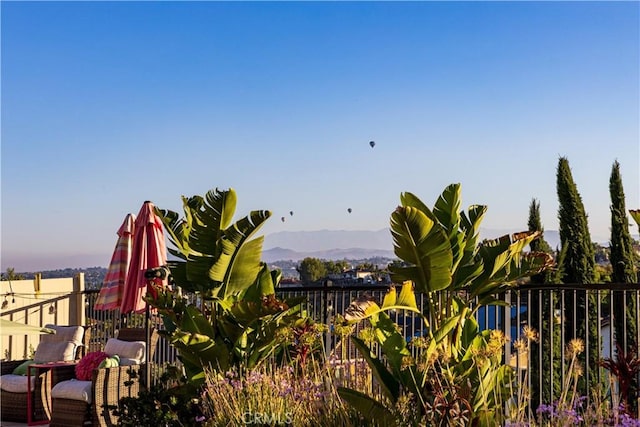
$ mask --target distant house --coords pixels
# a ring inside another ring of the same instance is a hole
[[[355,280],[356,278],[354,274],[354,270],[349,270],[338,273],[332,273],[327,276],[327,279],[335,281],[344,281]]]
[[[301,286],[302,282],[298,279],[290,277],[285,277],[280,280],[279,287],[285,288],[286,287],[294,287]]]

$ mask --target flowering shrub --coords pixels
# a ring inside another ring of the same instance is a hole
[[[281,425],[304,426],[308,425],[327,426],[342,426],[363,425],[355,412],[347,407],[338,396],[332,381],[330,370],[312,359],[304,365],[288,366],[279,366],[274,363],[261,365],[261,367],[246,371],[233,369],[224,373],[208,371],[206,384],[201,399],[207,426]]]
[[[578,425],[585,421],[584,412],[584,403],[587,398],[586,396],[580,396],[575,401],[573,407],[568,408],[560,402],[558,401],[551,404],[542,404],[537,408],[536,413],[540,424],[545,425],[549,425],[554,422],[559,425],[574,424]]]

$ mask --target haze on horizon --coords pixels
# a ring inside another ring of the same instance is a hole
[[[490,207],[482,226],[492,229],[525,230],[530,199],[539,199],[545,229],[558,229],[555,172],[559,156],[567,157],[586,209],[593,240],[608,239],[610,222],[608,182],[613,161],[620,161],[628,209],[640,208],[640,2],[56,2],[1,2],[1,142],[1,270],[32,260],[31,270],[70,267],[68,259],[109,261],[119,227],[127,213],[137,213],[144,200],[151,200],[159,207],[182,212],[180,197],[204,193],[211,188],[234,188],[238,194],[238,218],[253,209],[271,209],[273,216],[258,234],[308,230],[379,230],[387,227],[401,192],[411,191],[431,206],[447,184],[462,183],[463,207],[480,203]]]

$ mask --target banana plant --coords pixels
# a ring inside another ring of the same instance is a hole
[[[206,299],[218,298],[224,299],[230,295],[240,292],[252,285],[260,270],[263,236],[253,238],[255,234],[271,215],[269,210],[255,210],[233,223],[237,200],[236,192],[232,189],[222,191],[215,189],[207,192],[205,196],[182,197],[184,213],[183,219],[175,211],[158,209],[157,211],[165,226],[170,243],[175,247],[168,247],[168,252],[179,259],[168,263],[174,280],[183,290],[200,294]]]
[[[224,372],[233,367],[244,367],[251,369],[266,359],[276,356],[285,350],[286,344],[277,340],[279,330],[294,327],[305,319],[301,314],[302,298],[278,300],[275,295],[275,287],[281,278],[280,271],[269,271],[267,265],[263,264],[257,280],[243,292],[232,295],[223,300],[216,300],[212,307],[215,312],[208,315],[195,304],[189,302],[177,290],[167,289],[158,289],[156,298],[150,301],[162,316],[165,328],[161,332],[177,350],[188,380],[193,383],[201,383],[204,379],[204,372],[207,367]],[[210,322],[213,317],[217,322]]]
[[[240,220],[233,222],[237,198],[234,189],[223,191],[217,189],[207,192],[205,196],[183,197],[184,219],[171,210],[156,210],[163,221],[172,247],[167,248],[176,259],[168,263],[176,288],[159,289],[147,297],[149,303],[162,316],[165,327],[161,332],[177,350],[189,381],[197,385],[204,380],[204,369],[209,368],[225,371],[234,366],[252,368],[264,360],[281,352],[287,345],[276,339],[279,329],[294,326],[305,319],[301,315],[302,298],[279,301],[275,295],[275,289],[282,276],[278,270],[271,271],[261,260],[263,237],[252,238],[271,214],[268,210],[252,211]],[[195,302],[189,302],[183,295],[183,291],[196,295]]]
[[[631,210],[629,211],[632,217],[640,229],[640,210]]]
[[[378,359],[361,340],[352,336],[352,341],[367,361],[392,407],[397,403],[401,392],[417,396],[421,414],[433,413],[437,403],[466,401],[470,420],[479,425],[490,425],[492,417],[496,416],[494,403],[503,395],[500,384],[508,384],[512,379],[510,368],[502,364],[492,353],[505,347],[495,346],[499,337],[489,331],[480,331],[474,316],[480,308],[490,304],[505,305],[498,297],[520,278],[541,272],[554,264],[552,258],[546,254],[524,253],[524,248],[540,234],[535,232],[526,232],[484,241],[479,240],[480,224],[487,210],[486,206],[473,205],[465,212],[461,210],[460,184],[447,186],[431,210],[413,193],[401,193],[401,204],[391,215],[391,229],[395,253],[403,264],[391,267],[393,282],[402,283],[402,307],[388,303],[395,300],[391,290],[381,305],[371,304],[352,318],[351,322],[367,319],[375,331],[375,337],[382,350],[384,361]],[[406,340],[385,312],[392,309],[417,310],[408,294],[415,291],[424,295],[428,303],[426,311],[420,314],[428,331],[427,344],[421,351],[421,358],[429,363],[407,362],[410,358]],[[340,395],[365,415],[368,408],[379,417],[393,418],[393,410],[381,402],[353,390],[341,389]]]

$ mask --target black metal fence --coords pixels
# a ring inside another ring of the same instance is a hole
[[[517,287],[501,296],[507,306],[485,306],[477,311],[477,320],[481,329],[495,329],[503,331],[510,341],[505,345],[504,360],[522,374],[527,371],[530,375],[520,375],[521,382],[526,380],[533,402],[552,402],[559,396],[567,371],[567,345],[574,339],[581,339],[584,345],[581,361],[584,370],[583,385],[586,391],[590,385],[608,383],[608,373],[599,365],[598,361],[617,355],[616,344],[626,353],[635,350],[640,338],[639,318],[640,308],[640,284],[578,284],[574,285],[529,285]],[[333,333],[333,320],[335,315],[344,313],[351,302],[365,295],[381,302],[389,286],[339,286],[278,288],[277,293],[280,298],[307,297],[303,308],[309,316],[329,327],[325,337],[325,349],[330,356],[339,348],[341,357],[354,358],[358,355],[348,342],[340,342],[340,337]],[[144,326],[144,314],[121,315],[116,311],[98,311],[93,309],[97,291],[85,291],[86,322],[92,326],[92,350],[100,349],[109,337],[114,336],[116,330],[126,325]],[[420,317],[411,312],[396,311],[389,313],[407,339],[429,334]],[[161,337],[154,359],[157,366],[177,363],[176,351]],[[523,335],[525,325],[539,333],[538,343],[534,342],[526,353],[520,352],[513,345]],[[423,295],[417,295],[418,305],[424,313],[427,305]],[[155,326],[162,330],[161,320],[152,315]]]

